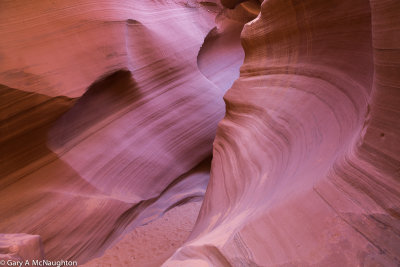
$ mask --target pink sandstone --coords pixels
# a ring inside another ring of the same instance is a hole
[[[106,256],[88,264],[102,262],[112,253],[129,257],[130,249],[112,252],[133,233],[146,233],[151,225],[158,225],[172,236],[178,230],[170,228],[186,215],[193,224],[196,213],[185,208],[204,199],[196,222],[189,236],[182,235],[172,249],[167,245],[151,266],[187,266],[400,266],[400,7],[399,0],[248,0],[223,0],[91,1],[87,0],[33,1],[16,0],[0,2],[0,233],[1,259],[23,259],[75,260],[82,264],[102,255]],[[123,266],[123,261],[110,261],[111,266]],[[170,225],[162,217],[177,221]]]

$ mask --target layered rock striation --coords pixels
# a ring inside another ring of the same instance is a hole
[[[262,2],[260,15],[245,26],[241,34],[245,57],[239,78],[225,96],[226,116],[219,124],[214,145],[211,177],[197,223],[189,240],[164,266],[398,266],[400,262],[400,171],[400,123],[400,64],[399,57],[400,41],[399,1],[285,1],[267,0]]]
[[[331,0],[197,1],[193,0],[125,1],[63,1],[3,1],[0,5],[0,174],[0,228],[1,258],[22,259],[74,260],[82,264],[100,255],[129,231],[150,223],[179,205],[204,199],[196,224],[188,240],[165,262],[166,266],[400,266],[400,38],[400,3],[396,0]],[[165,259],[165,254],[159,253],[156,264]]]
[[[70,1],[40,2],[8,1],[0,4],[0,58],[1,128],[0,233],[22,233],[38,235],[42,238],[45,258],[51,260],[76,260],[81,264],[100,254],[125,233],[136,227],[150,222],[177,205],[202,199],[209,176],[210,157],[217,124],[224,114],[223,92],[197,69],[197,56],[205,37],[215,24],[215,17],[220,7],[212,2],[206,5],[184,1]]]

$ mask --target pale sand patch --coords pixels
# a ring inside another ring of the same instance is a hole
[[[175,252],[175,250],[181,246],[188,237],[193,227],[199,212],[201,202],[194,202],[173,208],[162,217],[146,225],[138,227],[134,230],[126,235],[122,240],[107,250],[103,256],[92,260],[80,267],[117,267],[121,266],[144,267],[158,267]]]

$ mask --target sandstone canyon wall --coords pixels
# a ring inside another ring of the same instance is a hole
[[[238,79],[224,97],[226,104],[226,116],[219,124],[214,145],[211,177],[198,221],[187,244],[178,250],[164,266],[400,266],[400,138],[400,49],[400,1],[316,1],[267,0],[262,3],[260,15],[245,26],[241,36],[246,56]]]
[[[197,69],[197,54],[205,38],[215,25],[216,10],[197,3],[188,4],[182,1],[1,1],[0,6],[1,162],[0,209],[0,233],[39,235],[42,239],[46,258],[51,260],[72,259],[82,263],[100,254],[125,232],[154,219],[173,207],[188,201],[198,201],[203,197],[209,174],[209,165],[213,141],[217,124],[224,114],[223,92]]]
[[[38,258],[73,260],[83,263],[98,256],[131,230],[151,222],[176,206],[204,199],[196,224],[188,240],[165,262],[163,266],[400,266],[400,90],[400,2],[396,0],[341,0],[187,1],[179,0],[61,1],[0,1],[0,158],[0,230],[1,258]]]

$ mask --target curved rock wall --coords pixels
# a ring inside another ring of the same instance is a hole
[[[398,266],[400,262],[400,72],[400,2],[396,0],[264,0],[240,0],[202,1],[198,0],[118,1],[61,0],[57,1],[1,1],[0,6],[0,173],[0,243],[4,244],[3,258],[45,257],[50,260],[76,260],[81,264],[102,253],[128,231],[152,221],[177,205],[202,199],[208,181],[212,143],[214,139],[211,177],[197,223],[189,239],[164,265],[171,266]],[[21,239],[21,254],[16,254],[8,245]]]
[[[400,264],[400,179],[400,127],[400,77],[399,73],[400,25],[398,14],[400,6],[398,1],[321,1],[267,0],[262,3],[260,15],[245,26],[241,36],[246,56],[239,78],[224,97],[227,108],[226,116],[219,124],[213,152],[212,173],[198,221],[187,244],[177,251],[164,266],[379,266],[396,266]]]
[[[221,7],[210,1],[208,5],[185,1],[57,1],[49,2],[3,1],[0,5],[0,56],[1,128],[0,233],[25,233],[42,236],[46,260],[73,259],[81,264],[93,257],[99,255],[126,231],[149,222],[175,206],[190,201],[202,200],[208,179],[211,152],[217,124],[224,114],[223,92],[197,70],[197,55],[206,35],[215,26],[215,17]]]
[[[238,4],[234,9],[223,8],[215,19],[216,25],[209,33],[206,37],[197,57],[198,69],[224,93],[231,87],[233,82],[239,77],[239,67],[243,64],[244,54],[241,44],[240,37],[244,24],[256,18],[259,12],[259,4],[254,1],[248,1]]]

